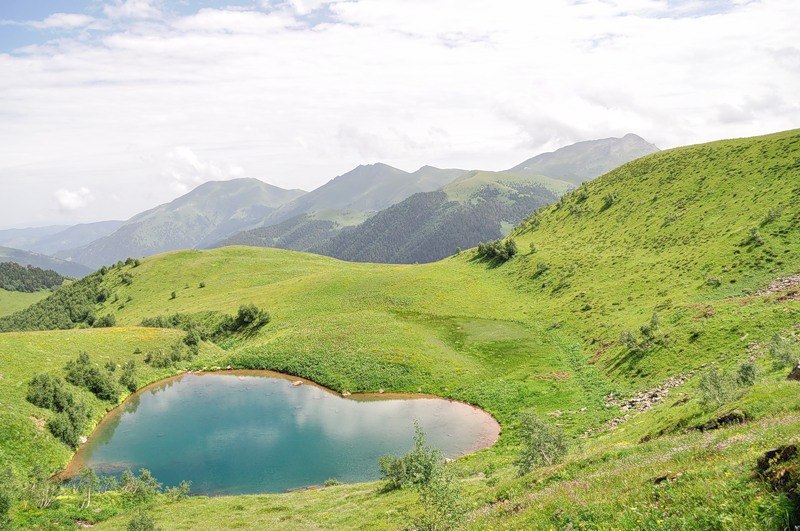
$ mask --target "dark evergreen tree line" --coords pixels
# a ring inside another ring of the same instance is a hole
[[[61,286],[66,278],[54,271],[43,269],[29,265],[25,267],[14,262],[0,262],[0,288],[10,291],[27,292],[33,292],[45,289],[52,289]]]

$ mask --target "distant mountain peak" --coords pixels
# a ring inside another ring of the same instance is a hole
[[[523,172],[542,175],[566,181],[576,185],[597,177],[623,164],[645,155],[658,151],[657,147],[634,133],[628,133],[622,137],[611,137],[602,139],[582,141],[533,157],[510,169],[511,172]]]

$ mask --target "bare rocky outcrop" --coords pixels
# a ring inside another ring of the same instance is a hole
[[[793,300],[800,299],[800,274],[796,275],[780,278],[775,280],[766,288],[757,292],[757,294],[762,296],[777,293],[786,293],[780,297],[779,300]]]
[[[788,380],[799,381],[800,381],[800,364],[797,364],[792,370],[787,377]]]
[[[638,393],[631,397],[627,398],[622,398],[613,393],[606,396],[606,405],[610,407],[619,407],[624,414],[623,416],[614,418],[607,422],[603,427],[591,429],[581,436],[586,437],[593,433],[612,429],[625,422],[635,415],[641,413],[650,409],[665,398],[671,390],[681,385],[687,381],[691,374],[682,374],[678,376],[670,378],[661,385]]]

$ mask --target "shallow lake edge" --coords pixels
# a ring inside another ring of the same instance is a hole
[[[118,415],[122,414],[125,406],[140,395],[152,389],[174,380],[179,380],[188,375],[202,376],[207,375],[266,377],[286,380],[291,386],[308,385],[345,400],[364,401],[427,399],[434,399],[465,405],[481,413],[487,423],[492,429],[492,436],[488,440],[488,444],[477,444],[452,459],[457,459],[493,447],[499,439],[502,432],[502,426],[492,414],[472,404],[431,394],[421,393],[403,393],[381,392],[359,393],[341,393],[306,378],[264,369],[222,369],[218,370],[189,370],[151,382],[130,394],[120,403],[107,411],[72,455],[65,468],[53,476],[52,479],[61,481],[73,478],[85,467],[84,452],[88,443],[104,426]],[[319,485],[310,485],[291,490],[305,490],[319,487]]]

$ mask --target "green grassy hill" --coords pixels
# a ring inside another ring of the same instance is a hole
[[[297,252],[241,247],[167,253],[81,281],[110,295],[92,309],[98,317],[112,313],[121,329],[0,333],[0,401],[16,405],[7,421],[12,433],[34,434],[36,419],[48,414],[24,402],[25,381],[36,371],[56,369],[63,358],[83,348],[120,362],[149,334],[177,334],[136,327],[144,318],[179,312],[234,312],[240,304],[252,302],[270,311],[273,320],[254,337],[229,340],[222,351],[208,344],[199,359],[178,368],[209,364],[271,369],[303,376],[340,391],[421,391],[474,403],[494,414],[504,430],[496,446],[453,462],[468,507],[467,528],[783,529],[798,516],[796,500],[754,475],[757,457],[778,444],[800,444],[800,383],[785,380],[789,368],[776,366],[769,354],[771,337],[779,333],[798,356],[799,288],[791,280],[769,287],[777,279],[800,273],[800,130],[755,138],[717,142],[656,153],[630,163],[582,187],[528,218],[511,232],[521,252],[505,263],[480,259],[473,249],[439,262],[417,266],[352,263]],[[171,529],[241,527],[400,529],[420,509],[414,491],[382,493],[376,483],[338,486],[292,494],[192,499],[178,503],[160,502],[151,509],[158,523]],[[562,427],[572,440],[566,461],[518,477],[512,464],[518,449],[518,412],[531,408]],[[53,472],[70,454],[45,432],[33,443],[26,437],[0,440],[2,461],[24,474],[39,451],[44,451]],[[754,385],[738,389],[713,405],[703,401],[699,385],[712,368],[734,372],[748,359],[759,369]],[[58,513],[19,508],[12,515],[23,523],[60,518],[100,520],[67,495]],[[708,423],[736,409],[747,422],[716,428]],[[40,303],[0,325],[33,319],[56,298]],[[100,338],[115,333],[129,336],[117,347],[105,348]],[[101,523],[100,528],[122,528],[130,516],[126,513]],[[641,413],[626,404],[641,391],[649,402]],[[122,510],[108,494],[101,518]],[[663,394],[659,388],[679,377],[678,384]],[[52,337],[52,344],[36,347],[38,337]],[[79,282],[60,290],[80,290]],[[153,371],[141,383],[160,376]]]
[[[16,291],[10,291],[0,288],[0,317],[12,314],[24,309],[52,294],[49,290],[44,290],[28,293]]]
[[[307,251],[325,242],[339,234],[343,228],[360,224],[370,217],[372,213],[352,211],[324,210],[296,216],[271,226],[257,228],[237,233],[208,247],[213,248],[235,245],[243,245],[263,247],[272,247],[302,251]]]

